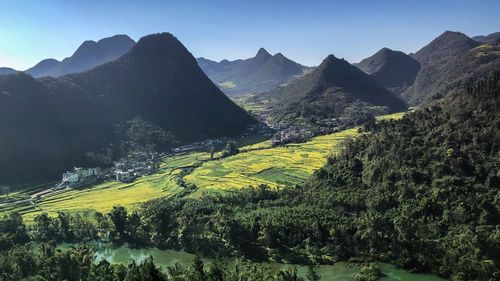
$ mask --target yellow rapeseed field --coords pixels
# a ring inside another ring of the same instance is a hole
[[[84,215],[91,215],[96,212],[109,212],[113,206],[121,205],[130,210],[137,209],[143,202],[156,198],[172,196],[182,191],[182,187],[178,185],[177,180],[182,169],[197,166],[191,173],[184,177],[185,182],[195,184],[199,189],[190,196],[198,197],[206,193],[235,191],[244,187],[266,184],[272,187],[301,184],[316,170],[324,165],[327,158],[330,154],[339,152],[343,141],[354,138],[358,133],[358,127],[327,135],[316,137],[305,143],[297,144],[289,144],[283,147],[272,148],[270,140],[242,147],[241,154],[208,162],[209,152],[195,152],[169,157],[164,160],[158,173],[140,178],[132,183],[108,182],[85,188],[75,189],[45,197],[34,206],[27,204],[20,206],[7,206],[0,210],[0,215],[15,211],[21,213],[26,221],[32,222],[34,217],[43,212],[53,216],[60,212],[78,213]],[[405,113],[398,113],[377,117],[377,120],[400,119]]]
[[[351,129],[328,135],[316,137],[306,143],[298,144],[290,144],[284,147],[266,148],[271,144],[252,145],[251,149],[264,148],[259,150],[254,150],[218,160],[206,162],[184,178],[186,182],[195,184],[199,189],[193,196],[199,196],[204,192],[223,191],[262,184],[266,184],[273,187],[284,185],[293,185],[302,183],[316,170],[325,164],[328,155],[337,151],[339,146],[344,140],[354,138],[357,134],[357,128]],[[243,151],[250,147],[244,147]]]
[[[171,196],[179,192],[183,189],[176,183],[176,179],[182,168],[191,166],[201,160],[206,159],[210,156],[206,153],[193,152],[185,155],[180,155],[168,158],[161,165],[159,173],[154,174],[140,178],[132,183],[123,183],[115,181],[102,183],[97,185],[79,189],[74,189],[47,197],[36,203],[36,207],[31,205],[10,209],[3,213],[17,211],[22,214],[24,219],[29,222],[37,215],[44,212],[54,217],[59,212],[67,212],[85,214],[92,214],[97,211],[100,212],[107,212],[111,210],[113,206],[120,205],[124,206],[129,210],[133,210],[139,207],[140,204],[151,199]]]

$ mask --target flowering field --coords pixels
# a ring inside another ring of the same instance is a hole
[[[97,211],[102,212],[107,212],[111,210],[113,206],[118,205],[124,206],[129,210],[133,210],[139,207],[141,203],[155,198],[166,197],[179,193],[183,189],[175,182],[181,170],[209,157],[208,153],[201,153],[195,152],[189,154],[176,156],[167,158],[161,165],[160,172],[155,174],[143,177],[132,183],[123,183],[115,181],[108,182],[85,188],[71,190],[61,193],[49,196],[36,203],[36,207],[29,204],[8,209],[0,210],[0,213],[16,211],[22,214],[26,221],[32,221],[35,216],[43,212],[53,216],[60,212],[76,212],[83,215],[88,214],[92,214]]]
[[[249,186],[256,186],[260,184],[266,184],[273,187],[288,185],[293,185],[302,183],[316,170],[324,165],[327,157],[332,153],[338,151],[341,145],[344,140],[354,138],[357,134],[357,128],[353,128],[333,134],[316,137],[306,143],[298,144],[290,144],[284,147],[268,148],[241,153],[231,157],[204,163],[201,167],[196,168],[193,172],[184,178],[186,182],[195,184],[199,189],[194,196],[198,196],[206,192],[236,189]]]
[[[199,197],[206,193],[235,191],[244,187],[264,184],[274,187],[301,184],[316,170],[323,166],[327,158],[330,154],[339,152],[345,140],[355,138],[358,134],[358,128],[354,128],[327,135],[316,137],[305,143],[295,144],[272,148],[269,140],[242,147],[237,155],[217,160],[209,161],[209,152],[193,152],[166,158],[161,165],[160,172],[140,178],[132,183],[108,182],[85,188],[75,189],[49,196],[37,202],[35,206],[27,203],[21,205],[0,207],[0,215],[15,211],[21,213],[26,221],[32,221],[35,216],[43,212],[53,216],[60,212],[68,212],[91,215],[97,212],[108,212],[116,205],[121,205],[130,210],[137,209],[142,203],[151,199],[171,196],[180,193],[183,189],[177,182],[183,168],[194,168],[193,172],[183,177],[186,183],[194,184],[199,188],[190,196]],[[377,120],[400,119],[404,113],[398,113],[377,117]]]

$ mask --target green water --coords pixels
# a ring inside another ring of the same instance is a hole
[[[154,248],[133,249],[126,246],[115,247],[108,244],[98,244],[94,246],[96,250],[96,262],[104,259],[111,263],[120,263],[127,264],[134,260],[139,262],[152,255],[155,263],[163,269],[169,266],[172,266],[178,263],[186,267],[191,265],[194,255],[183,251],[165,250]],[[321,265],[317,267],[318,273],[322,276],[321,280],[344,281],[354,281],[354,275],[359,272],[361,265],[353,263],[343,262],[339,262],[333,265]],[[380,268],[386,276],[381,280],[386,281],[441,281],[445,280],[433,275],[412,273],[389,264],[379,263]],[[274,269],[283,269],[296,266],[300,276],[305,276],[307,270],[307,266],[289,264],[271,263],[264,263]],[[62,244],[57,247],[63,249],[73,245],[67,244]],[[208,265],[212,263],[212,260],[204,258],[204,262]]]

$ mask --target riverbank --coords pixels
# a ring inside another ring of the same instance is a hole
[[[196,255],[183,251],[167,250],[163,250],[155,248],[130,248],[126,245],[116,246],[109,244],[92,244],[96,251],[95,258],[96,263],[105,260],[111,263],[118,263],[127,264],[133,261],[140,262],[152,255],[154,263],[164,271],[168,268],[178,264],[184,267],[189,267]],[[338,262],[332,265],[319,265],[315,268],[322,278],[321,280],[344,281],[355,281],[355,275],[367,264],[362,263],[342,262]],[[376,263],[380,268],[385,276],[380,280],[387,281],[444,281],[446,280],[430,274],[419,274],[410,272],[387,263]],[[307,265],[275,263],[277,262],[259,263],[254,263],[256,266],[266,266],[271,268],[276,271],[296,267],[299,276],[305,277],[308,269]],[[57,245],[59,249],[64,250],[76,245],[64,243]],[[201,258],[207,267],[216,261],[212,258]]]

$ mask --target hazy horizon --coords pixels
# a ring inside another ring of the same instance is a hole
[[[253,57],[262,46],[271,54],[280,52],[291,59],[308,66],[318,65],[329,53],[353,62],[358,62],[384,47],[409,53],[416,51],[446,30],[462,32],[469,36],[484,35],[500,30],[497,16],[500,12],[500,1],[484,1],[480,4],[469,1],[418,1],[407,3],[392,1],[383,6],[373,1],[319,1],[312,3],[300,1],[290,1],[285,4],[274,1],[258,1],[242,3],[235,7],[228,1],[219,1],[215,4],[193,1],[189,3],[159,2],[138,3],[133,1],[126,3],[111,1],[104,3],[89,1],[80,3],[57,1],[36,2],[30,1],[4,2],[0,15],[0,36],[3,40],[0,46],[0,67],[10,67],[20,70],[24,70],[47,58],[63,59],[70,56],[86,40],[97,40],[119,34],[125,34],[137,41],[141,37],[152,33],[171,32],[196,56],[218,61],[225,59],[230,60]]]

